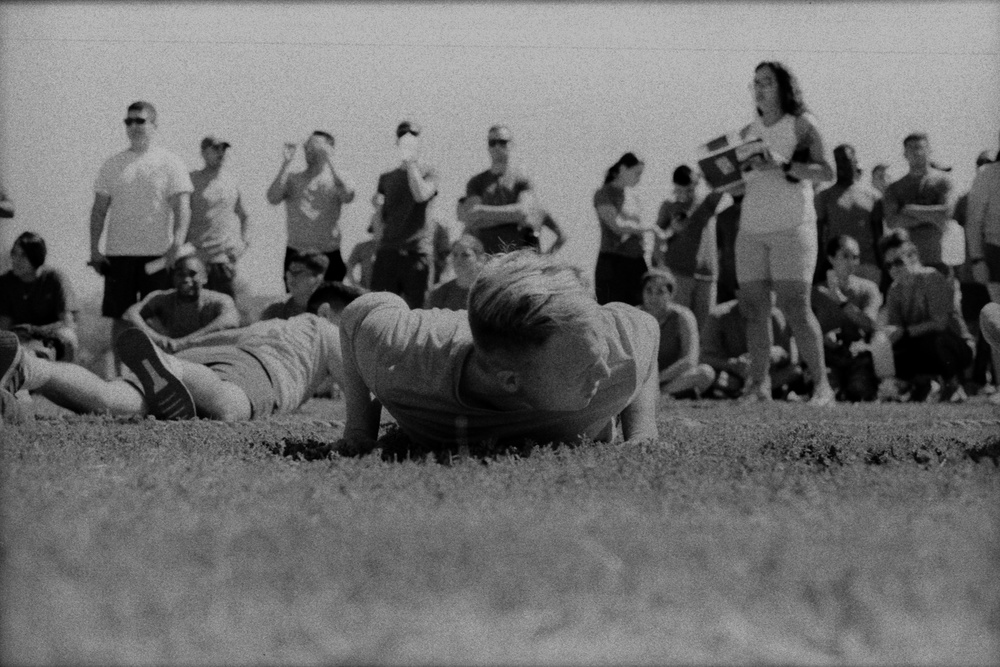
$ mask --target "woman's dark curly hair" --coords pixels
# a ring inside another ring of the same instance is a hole
[[[795,116],[799,116],[808,111],[797,78],[785,65],[777,61],[763,61],[756,66],[755,72],[764,67],[769,68],[773,73],[777,82],[780,108],[785,113]],[[762,113],[758,108],[758,114]]]

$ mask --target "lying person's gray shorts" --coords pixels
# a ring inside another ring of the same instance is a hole
[[[275,393],[270,376],[260,361],[251,352],[239,347],[226,345],[189,348],[176,354],[177,358],[206,366],[224,381],[230,382],[242,389],[249,399],[251,406],[251,419],[261,419],[273,413],[277,402]]]

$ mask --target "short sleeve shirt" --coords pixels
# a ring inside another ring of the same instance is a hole
[[[477,196],[483,204],[493,206],[503,206],[517,203],[522,193],[530,191],[534,188],[529,178],[519,170],[505,177],[488,170],[473,176],[467,183],[466,196]],[[483,244],[486,252],[492,254],[506,249],[524,247],[527,243],[524,230],[518,225],[513,223],[500,225],[480,230],[475,234]]]
[[[817,287],[813,290],[812,308],[824,333],[838,329],[842,331],[842,338],[846,341],[853,341],[867,338],[866,334],[846,316],[840,304],[833,298],[825,284]],[[870,280],[856,276],[851,276],[845,288],[840,289],[849,302],[864,312],[877,314],[882,302],[882,296],[877,284]]]
[[[874,234],[873,216],[881,215],[880,194],[875,189],[860,183],[854,183],[848,186],[836,183],[815,195],[815,204],[818,222],[825,222],[824,236],[819,239],[819,247],[824,248],[827,241],[842,235],[849,235],[859,242],[862,264],[877,265],[876,256],[876,241]]]
[[[433,228],[428,225],[427,211],[434,197],[424,202],[418,202],[414,199],[409,183],[409,178],[406,170],[401,167],[380,175],[376,192],[384,196],[382,211],[384,227],[379,249],[420,251],[428,254],[432,252],[433,244]],[[436,181],[436,172],[431,166],[421,164],[418,168],[425,180]]]
[[[931,267],[923,267],[919,272],[902,276],[894,281],[887,292],[886,303],[886,320],[888,324],[898,326],[909,326],[925,323],[947,314],[948,321],[947,329],[962,338],[968,340],[972,338],[962,316],[960,306],[955,291],[955,282]]]
[[[343,188],[350,188],[344,174],[335,175],[327,168],[325,168],[312,178],[304,172],[290,174],[286,182],[284,197],[287,219],[288,246],[297,250],[315,249],[325,253],[339,249],[341,240],[341,231],[338,225],[344,201],[341,194]],[[341,188],[336,187],[339,180]]]
[[[411,310],[400,297],[387,293],[372,293],[356,299],[343,313],[342,330],[345,364],[354,364],[367,386],[412,440],[426,446],[452,446],[461,441],[502,443],[530,441],[540,443],[577,441],[581,437],[598,437],[606,432],[613,418],[635,401],[646,382],[657,373],[658,325],[652,315],[618,302],[601,307],[601,332],[608,344],[610,377],[601,383],[589,405],[580,411],[558,412],[533,409],[502,410],[481,406],[466,395],[461,384],[462,372],[474,347],[466,311]]]
[[[228,295],[208,289],[201,289],[197,300],[188,301],[179,298],[175,289],[151,292],[138,306],[140,314],[146,319],[156,317],[164,327],[164,334],[172,338],[177,338],[189,335],[210,323],[228,311],[234,313],[238,322],[238,313],[234,300]]]
[[[43,266],[35,281],[28,283],[24,282],[11,271],[0,275],[0,316],[11,317],[11,324],[28,324],[38,326],[48,325],[61,320],[65,313],[78,311],[74,290],[59,269]]]
[[[212,178],[203,170],[190,173],[194,188],[191,199],[191,217],[187,240],[199,249],[207,245],[220,246],[223,252],[231,252],[242,246],[242,237],[241,222],[236,210],[242,210],[241,193],[226,169],[222,169]],[[218,257],[206,257],[205,261],[219,261]]]
[[[676,275],[691,277],[697,276],[714,277],[718,274],[715,211],[722,197],[722,193],[714,193],[693,204],[693,211],[675,201],[665,200],[662,204],[657,218],[658,226],[667,230],[674,215],[683,214],[687,219],[683,230],[673,236],[658,260]]]
[[[661,372],[681,359],[685,352],[682,346],[682,331],[687,331],[687,337],[696,350],[699,346],[698,325],[692,312],[687,308],[678,304],[671,304],[663,322],[659,324],[660,334],[660,341],[658,353],[658,367]]]
[[[930,168],[924,175],[918,176],[908,173],[887,187],[884,199],[885,214],[887,217],[899,213],[905,206],[910,204],[935,206],[948,204],[952,186],[950,178],[944,173]],[[911,240],[917,248],[921,261],[927,265],[941,262],[941,250],[942,230],[932,223],[907,229]]]
[[[111,157],[101,167],[94,186],[95,193],[110,197],[110,205],[107,213],[105,254],[113,256],[156,256],[165,253],[173,239],[173,213],[169,198],[180,193],[191,193],[193,187],[188,171],[181,159],[165,149],[154,145],[141,154],[127,149]]]
[[[635,258],[642,257],[644,253],[643,241],[641,234],[634,234],[622,235],[617,231],[610,228],[599,219],[601,234],[600,252]],[[620,213],[624,211],[626,206],[626,195],[624,190],[609,183],[598,189],[593,196],[593,204],[595,209],[601,206],[610,206]]]

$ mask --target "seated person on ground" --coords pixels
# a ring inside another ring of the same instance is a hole
[[[230,421],[266,418],[270,414],[291,412],[310,399],[317,390],[331,379],[342,385],[340,333],[337,325],[341,310],[361,293],[356,288],[346,287],[339,283],[326,283],[315,291],[309,305],[310,312],[285,320],[272,320],[210,334],[174,356],[161,351],[138,329],[127,329],[114,343],[130,373],[123,378],[106,381],[79,365],[42,360],[23,354],[15,335],[0,332],[0,390],[12,395],[21,389],[40,394],[60,406],[78,413],[107,413],[126,416],[150,414],[160,419],[203,418]]]
[[[992,302],[987,304],[981,309],[979,317],[980,330],[981,330],[985,339],[994,351],[1000,352],[1000,303]]]
[[[723,398],[733,398],[741,396],[746,384],[749,371],[749,361],[746,318],[740,310],[738,298],[712,307],[701,334],[701,361],[709,365],[718,374],[710,391],[712,396]],[[790,328],[782,312],[776,306],[772,295],[771,325],[774,344],[770,356],[770,374],[773,398],[785,398],[791,388],[802,389],[803,370],[798,360],[798,354]]]
[[[370,237],[358,242],[353,248],[345,263],[346,271],[345,282],[362,287],[367,290],[371,288],[372,271],[374,264],[375,254],[377,250],[381,234],[381,216],[380,211],[373,215],[367,230]]]
[[[25,346],[36,354],[51,359],[74,361],[78,344],[75,317],[77,306],[74,292],[61,271],[45,264],[47,249],[43,238],[32,232],[24,232],[16,239],[10,252],[13,268],[0,276],[0,330],[13,331]]]
[[[841,235],[830,239],[826,247],[826,254],[832,268],[827,271],[825,283],[813,287],[812,307],[824,334],[825,360],[831,384],[839,400],[858,401],[871,401],[877,396],[878,384],[872,354],[863,343],[869,343],[876,328],[878,315],[882,304],[882,297],[877,283],[854,274],[860,265],[861,252],[857,240],[850,236]]]
[[[966,396],[960,381],[960,376],[973,359],[974,343],[961,313],[960,295],[956,293],[957,283],[936,270],[921,263],[916,248],[904,230],[892,230],[879,241],[879,249],[883,257],[883,263],[892,279],[886,298],[884,332],[892,345],[896,378],[912,384],[911,401],[926,400],[939,378],[942,385],[941,400],[962,401]]]
[[[131,306],[123,315],[123,319],[143,332],[161,349],[170,352],[183,348],[190,339],[220,330],[240,327],[240,315],[233,298],[225,294],[203,288],[208,276],[204,264],[196,255],[187,255],[176,260],[171,272],[174,289],[153,291],[139,302]]]
[[[469,234],[463,234],[453,245],[450,253],[451,263],[456,278],[437,285],[429,292],[425,308],[439,308],[451,310],[466,310],[469,291],[485,260],[485,252],[481,240]]]
[[[673,274],[665,269],[651,269],[642,278],[642,309],[655,317],[660,328],[660,339],[658,355],[659,381],[661,391],[676,397],[698,397],[711,386],[715,378],[715,372],[708,364],[699,363],[700,339],[696,318],[691,310],[672,301],[676,285]]]
[[[416,445],[435,448],[553,442],[572,443],[585,439],[612,440],[617,415],[626,440],[654,440],[657,436],[655,416],[659,395],[656,359],[660,331],[653,317],[621,302],[599,307],[580,270],[527,249],[489,259],[470,290],[468,311],[410,310],[402,298],[388,293],[368,294],[356,300],[344,312],[341,327],[345,378],[346,420],[346,452],[364,453],[375,448],[383,405],[395,419],[402,433]]]
[[[260,320],[275,319],[285,319],[307,312],[307,305],[312,294],[323,281],[330,261],[326,254],[313,250],[297,251],[292,257],[285,273],[285,281],[290,297],[285,301],[280,301],[267,306],[261,313]]]

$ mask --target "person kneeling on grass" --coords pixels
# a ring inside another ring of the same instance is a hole
[[[642,277],[642,309],[655,317],[659,325],[660,337],[658,356],[659,380],[661,391],[677,398],[690,397],[697,398],[711,386],[715,378],[715,372],[709,365],[699,363],[700,342],[697,320],[690,309],[672,301],[676,285],[673,274],[665,269],[652,269]]]
[[[161,352],[147,335],[135,328],[125,330],[115,341],[116,351],[132,374],[108,382],[82,367],[66,363],[43,360],[23,352],[14,333],[0,332],[0,391],[5,398],[21,389],[42,395],[58,405],[78,413],[107,413],[123,416],[150,414],[160,419],[206,418],[225,421],[257,419],[297,409],[331,378],[343,385],[339,323],[341,310],[364,291],[338,283],[324,283],[313,293],[309,304],[310,312],[287,319],[262,321],[240,329],[217,332],[187,342],[188,348],[173,355]]]
[[[508,445],[614,439],[615,418],[619,416],[625,440],[654,440],[657,436],[655,416],[659,395],[657,364],[659,329],[653,316],[619,302],[599,307],[579,269],[525,249],[489,259],[470,290],[468,311],[410,310],[400,297],[385,292],[364,295],[345,309],[341,325],[346,407],[345,439],[337,445],[346,453],[365,453],[375,449],[382,407],[394,417],[402,433],[415,444],[441,449],[475,445]]]

